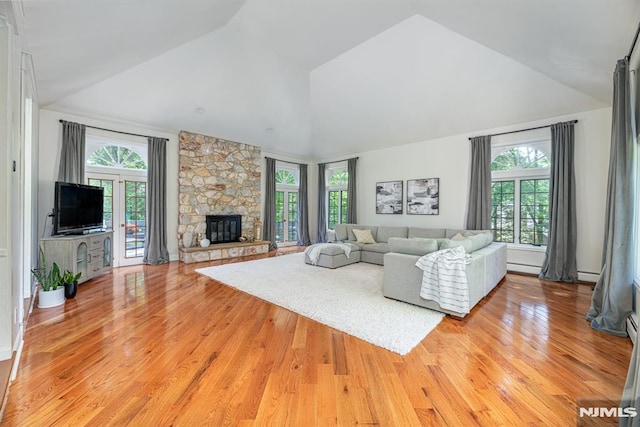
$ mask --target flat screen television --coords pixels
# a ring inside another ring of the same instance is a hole
[[[103,228],[103,188],[101,187],[80,184],[61,182],[55,182],[54,222],[53,234],[81,234],[89,230]]]

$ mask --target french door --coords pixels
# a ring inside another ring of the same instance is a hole
[[[285,246],[296,245],[298,240],[298,191],[288,190],[276,190],[276,213],[275,211],[276,222],[275,226],[276,230],[276,241],[279,246]]]
[[[130,265],[141,264],[144,253],[146,238],[146,177],[117,174],[93,173],[87,173],[89,185],[104,187],[104,227],[114,231],[113,251],[114,255],[114,266],[117,267]]]

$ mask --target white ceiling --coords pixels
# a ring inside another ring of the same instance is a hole
[[[610,105],[611,79],[616,60],[626,55],[640,19],[640,1],[631,0],[415,0],[51,0],[23,2],[23,27],[35,65],[40,105],[46,108],[73,111],[157,127],[171,131],[187,130],[258,145],[269,151],[318,160],[389,146],[536,120]]]

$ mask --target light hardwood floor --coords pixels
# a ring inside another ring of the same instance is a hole
[[[236,425],[307,426],[368,424],[385,426],[460,425],[576,425],[579,398],[619,400],[632,347],[631,341],[591,330],[584,316],[589,306],[591,286],[541,282],[536,278],[511,274],[462,321],[447,317],[412,352],[402,357],[201,276],[193,269],[215,263],[185,264],[173,262],[168,265],[128,267],[81,285],[77,297],[58,309],[35,309],[30,319],[19,373],[11,388],[2,424],[19,426],[70,425],[127,425],[154,426]]]

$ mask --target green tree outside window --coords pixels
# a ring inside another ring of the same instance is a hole
[[[91,166],[96,166],[126,169],[147,170],[147,164],[145,160],[141,158],[139,154],[134,151],[122,146],[110,146],[100,148],[92,153],[87,160],[87,164]]]

